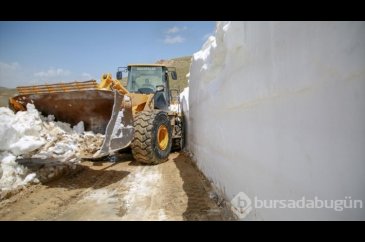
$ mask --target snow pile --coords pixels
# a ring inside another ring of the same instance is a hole
[[[95,153],[102,143],[104,136],[100,134],[95,135],[91,132],[84,132],[84,126],[82,121],[71,129],[69,124],[61,122],[55,122],[53,116],[43,117],[35,108],[33,104],[27,104],[27,111],[13,113],[10,109],[1,107],[0,110],[0,135],[4,138],[0,140],[0,159],[1,163],[0,178],[0,189],[4,190],[16,188],[17,186],[24,185],[36,178],[34,173],[29,173],[28,169],[16,162],[17,158],[55,159],[61,162],[78,162],[81,157]]]
[[[42,121],[37,111],[33,105],[28,105],[29,110],[26,112],[19,112],[15,114],[8,108],[0,107],[0,135],[2,138],[0,141],[0,156],[1,166],[0,189],[16,187],[16,186],[25,184],[34,179],[34,174],[28,174],[28,170],[15,162],[17,156],[29,153],[37,149],[46,143],[45,139],[41,137]]]
[[[203,171],[225,195],[229,202],[238,192],[244,192],[252,199],[256,196],[260,199],[299,199],[305,196],[308,200],[316,196],[323,199],[343,199],[347,196],[365,201],[365,190],[362,186],[365,182],[365,112],[365,22],[217,22],[215,36],[210,36],[200,51],[194,54],[190,72],[189,114],[188,133],[189,148]],[[253,209],[246,219],[272,220],[291,219],[365,219],[365,209],[345,209],[340,213],[330,209]]]
[[[0,109],[0,137],[3,137],[0,141],[0,151],[9,151],[15,155],[19,155],[27,153],[36,149],[43,145],[45,141],[41,136],[40,132],[42,129],[42,120],[41,120],[37,110],[34,107],[34,105],[29,105],[29,110],[26,112],[19,112],[15,115],[10,109],[2,107]]]
[[[101,134],[93,134],[95,133],[88,131],[90,132],[84,132],[83,135],[79,135],[77,142],[78,142],[77,157],[92,157],[99,149],[102,146],[105,136]]]
[[[16,158],[16,156],[8,152],[1,152],[0,155],[1,166],[0,167],[1,172],[0,173],[1,177],[0,178],[0,191],[2,190],[16,188],[17,186],[24,185],[31,181],[35,178],[35,174],[33,173],[28,174],[28,170],[24,167],[15,162]]]

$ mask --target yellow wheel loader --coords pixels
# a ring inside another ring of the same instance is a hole
[[[99,84],[94,80],[82,82],[61,83],[49,85],[25,86],[17,87],[18,95],[9,99],[9,107],[15,111],[25,110],[28,103],[33,103],[38,110],[45,116],[52,114],[56,120],[76,125],[82,120],[86,131],[105,134],[105,138],[99,151],[89,158],[97,158],[109,155],[116,151],[130,146],[134,157],[137,161],[147,164],[157,164],[166,160],[172,148],[182,149],[184,145],[185,131],[184,115],[181,111],[178,93],[176,89],[172,90],[169,86],[169,78],[177,79],[175,68],[157,64],[132,64],[125,67],[119,67],[117,73],[117,80],[113,79],[111,74],[104,74]],[[121,82],[124,72],[128,72],[127,84],[125,88]]]

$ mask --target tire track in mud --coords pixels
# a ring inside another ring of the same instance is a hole
[[[158,165],[152,166],[141,165],[132,160],[131,155],[125,156],[117,162],[81,162],[82,170],[46,184],[40,184],[32,186],[6,200],[0,201],[0,220],[224,220],[220,209],[209,197],[209,187],[204,183],[204,179],[192,164],[188,157],[179,153],[171,153],[168,161]]]
[[[0,220],[54,220],[60,214],[70,206],[85,196],[85,194],[95,189],[98,189],[113,183],[127,175],[129,173],[124,171],[108,170],[114,164],[104,165],[103,164],[101,169],[97,166],[92,166],[92,162],[87,162],[82,165],[83,169],[77,173],[71,174],[57,180],[48,183],[44,185],[37,185],[30,188],[15,195],[8,200],[2,201],[0,204]]]

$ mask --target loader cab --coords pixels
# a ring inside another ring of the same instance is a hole
[[[150,94],[154,94],[154,101],[156,109],[167,110],[170,104],[169,72],[168,68],[166,66],[155,64],[157,65],[129,65],[127,68],[128,72],[128,76],[127,87],[128,91],[133,93]],[[172,79],[176,79],[176,71],[170,71]]]

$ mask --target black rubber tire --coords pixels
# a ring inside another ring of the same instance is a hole
[[[148,164],[158,164],[164,161],[166,161],[170,153],[172,144],[172,128],[169,117],[166,112],[160,111],[142,111],[135,116],[134,121],[134,135],[131,146],[134,159],[141,163]],[[167,146],[165,150],[161,150],[158,144],[157,138],[157,134],[158,130],[161,125],[165,125],[168,131],[168,142]]]

